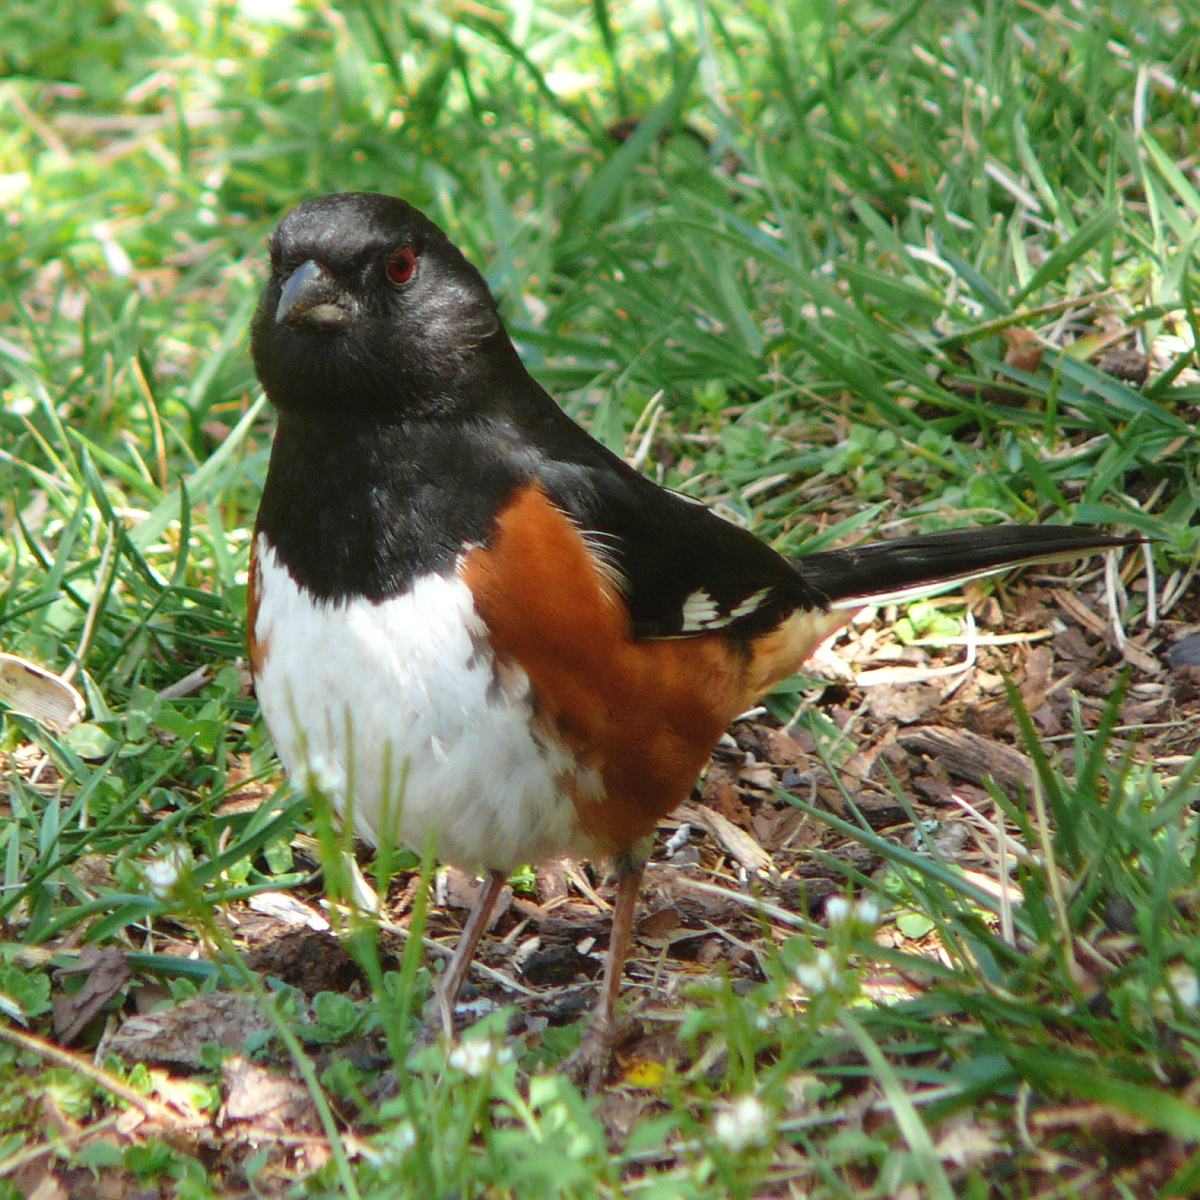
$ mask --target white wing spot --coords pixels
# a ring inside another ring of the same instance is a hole
[[[752,613],[757,610],[768,596],[771,590],[769,586],[750,595],[730,611],[728,621],[733,622]]]
[[[715,599],[702,587],[688,595],[682,605],[682,631],[687,632],[698,631],[719,624],[719,612]]]
[[[723,628],[749,615],[758,609],[772,591],[769,586],[749,595],[726,614],[722,615],[715,599],[705,589],[697,589],[685,599],[682,609],[682,632],[686,633]]]

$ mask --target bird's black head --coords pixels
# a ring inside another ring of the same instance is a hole
[[[498,360],[514,355],[487,284],[440,229],[415,208],[399,199],[372,193],[344,193],[315,198],[288,212],[271,239],[271,277],[263,292],[251,326],[251,347],[257,373],[271,401],[284,413],[387,419],[454,409],[470,383],[483,382]]]

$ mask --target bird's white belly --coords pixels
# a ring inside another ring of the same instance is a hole
[[[562,792],[561,781],[578,767],[569,753],[555,744],[542,745],[532,733],[533,702],[526,677],[514,667],[499,673],[467,586],[455,576],[425,576],[403,595],[378,603],[363,599],[321,604],[298,586],[262,537],[256,546],[260,585],[254,634],[262,655],[256,682],[259,703],[283,764],[300,787],[311,777],[329,791],[360,835],[376,843],[385,835],[423,852],[432,833],[437,857],[468,866],[509,871],[519,865],[586,850],[573,803]]]

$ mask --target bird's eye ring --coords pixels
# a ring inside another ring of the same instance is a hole
[[[416,259],[416,254],[412,247],[406,245],[401,247],[392,255],[387,264],[386,271],[388,277],[391,282],[398,286],[405,284],[411,279],[415,269]]]

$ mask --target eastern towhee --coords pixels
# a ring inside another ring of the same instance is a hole
[[[432,833],[439,858],[487,873],[486,883],[439,987],[444,1012],[451,1010],[504,877],[520,865],[568,855],[611,860],[619,885],[605,975],[579,1061],[595,1080],[608,1056],[607,1043],[650,837],[658,820],[687,797],[727,724],[868,603],[903,598],[1022,564],[1079,556],[1141,540],[1083,527],[1009,526],[966,529],[789,559],[699,504],[643,478],[574,423],[524,369],[483,278],[437,226],[404,201],[377,194],[338,194],[307,201],[288,213],[271,239],[271,274],[252,323],[252,353],[259,378],[279,416],[254,539],[248,620],[251,661],[261,709],[285,767],[296,778],[333,771],[345,818],[369,841],[386,837],[423,850]]]

